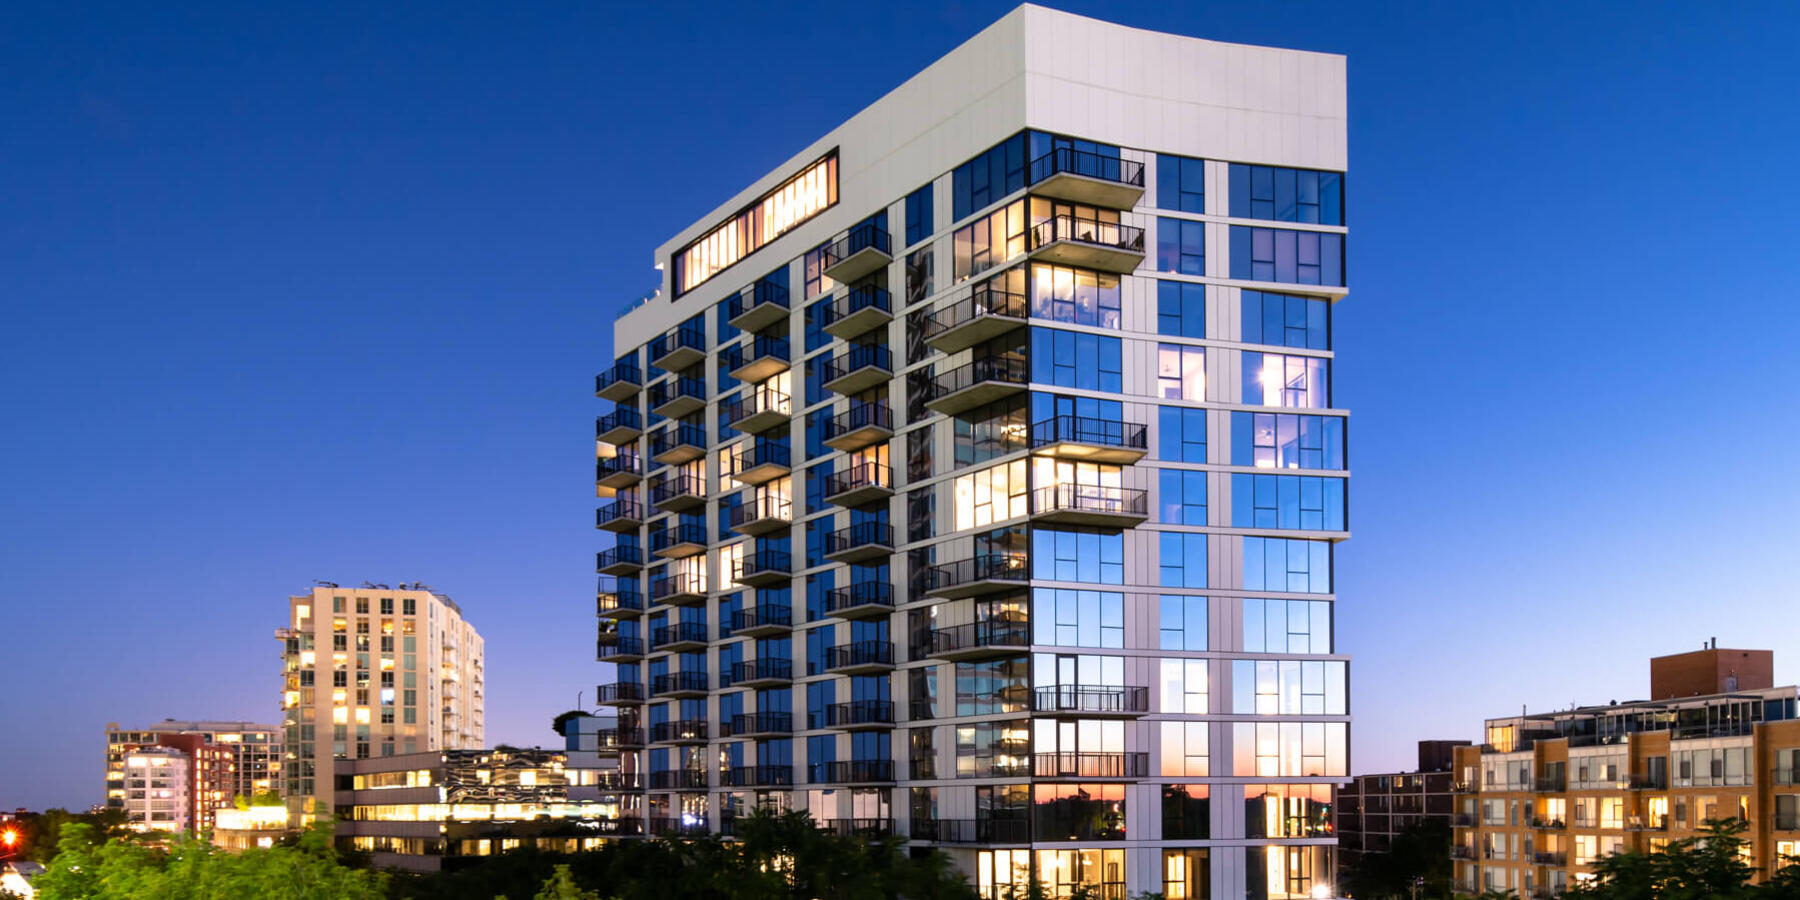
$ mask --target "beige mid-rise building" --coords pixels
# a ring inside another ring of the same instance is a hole
[[[353,589],[326,582],[291,598],[287,625],[276,633],[285,643],[283,708],[286,752],[284,782],[290,808],[304,813],[313,797],[329,802],[333,792],[334,760],[394,756],[435,750],[478,749],[484,745],[483,640],[454,601],[422,584],[401,584],[398,589],[367,583]]]

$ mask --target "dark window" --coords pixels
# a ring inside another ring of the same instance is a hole
[[[907,433],[907,477],[909,483],[915,483],[930,478],[934,474],[933,453],[933,425],[929,425]]]
[[[1205,275],[1204,228],[1203,223],[1165,217],[1159,217],[1157,221],[1157,270],[1200,276]]]
[[[926,487],[912,490],[907,494],[908,522],[908,541],[926,540],[935,536],[935,488]]]
[[[1205,338],[1206,300],[1205,285],[1173,281],[1158,281],[1157,333],[1161,335],[1201,338]]]
[[[1231,278],[1286,283],[1340,286],[1345,285],[1344,260],[1344,235],[1338,234],[1240,226],[1230,226]]]
[[[1341,226],[1344,222],[1343,197],[1343,177],[1340,173],[1275,167],[1232,164],[1229,168],[1230,203],[1229,214],[1234,217]]]
[[[1241,292],[1241,340],[1245,342],[1322,350],[1330,350],[1329,320],[1331,303],[1326,299],[1247,290]]]
[[[1166,840],[1189,839],[1205,839],[1209,837],[1209,786],[1196,784],[1165,784],[1162,790],[1162,815],[1163,825],[1162,838]]]
[[[1198,159],[1162,154],[1157,154],[1157,204],[1159,208],[1201,214],[1205,213],[1204,200],[1204,162]]]
[[[928,237],[934,232],[933,197],[933,185],[927,184],[908,195],[904,200],[905,232],[906,245],[910,246]]]
[[[1025,186],[1028,162],[1025,132],[1012,136],[953,170],[953,221],[959,221]]]

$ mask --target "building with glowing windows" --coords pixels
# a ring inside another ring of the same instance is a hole
[[[325,582],[289,599],[288,625],[275,631],[284,646],[283,728],[285,732],[284,793],[298,822],[318,804],[330,808],[336,761],[411,754],[428,751],[483,748],[485,735],[484,642],[454,601],[422,584],[401,584],[399,588],[367,583],[352,589]]]
[[[167,719],[151,725],[127,729],[114,722],[106,725],[107,807],[126,809],[128,798],[144,786],[127,785],[127,757],[140,748],[157,747],[181,753],[186,760],[185,790],[189,800],[187,820],[196,832],[212,827],[217,811],[232,808],[235,799],[280,792],[282,729],[277,725],[237,721],[182,721]]]
[[[609,665],[599,698],[615,715],[622,813],[646,833],[732,832],[734,819],[760,803],[806,810],[825,828],[894,833],[947,852],[988,898],[1032,878],[1062,895],[1083,884],[1106,896],[1295,898],[1333,894],[1330,786],[1348,775],[1347,659],[1333,643],[1335,546],[1348,536],[1346,418],[1331,399],[1332,311],[1345,294],[1346,64],[1341,56],[1203,41],[1022,6],[695,221],[655,251],[661,289],[620,313],[596,395],[608,402],[597,421],[598,657]]]

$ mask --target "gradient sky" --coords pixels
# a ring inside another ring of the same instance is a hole
[[[548,721],[595,684],[592,563],[591,376],[610,360],[613,313],[654,284],[654,246],[1002,14],[1008,3],[804,3],[776,16],[759,4],[28,4],[0,5],[0,382],[4,387],[0,506],[0,807],[85,806],[102,798],[104,725],[196,717],[278,720],[279,627],[288,595],[313,581],[426,581],[456,598],[486,637],[490,742],[553,743]],[[1643,695],[1649,655],[1720,645],[1774,648],[1779,682],[1800,681],[1796,602],[1800,440],[1800,232],[1794,216],[1800,122],[1791,69],[1800,5],[1115,3],[1052,4],[1158,31],[1348,54],[1351,96],[1351,297],[1337,309],[1337,400],[1353,411],[1353,539],[1340,551],[1338,647],[1352,654],[1355,769],[1410,767],[1416,738],[1477,737],[1483,716]]]

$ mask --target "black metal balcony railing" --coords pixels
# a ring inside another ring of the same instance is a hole
[[[871,367],[891,373],[893,368],[891,353],[887,347],[876,345],[855,345],[825,362],[824,380],[829,383],[861,369]]]
[[[927,327],[926,338],[929,339],[957,329],[985,317],[999,317],[1024,319],[1029,317],[1029,304],[1026,294],[1005,290],[994,280],[974,286],[970,295],[934,311]]]
[[[738,559],[733,564],[733,580],[740,582],[763,575],[786,575],[792,573],[792,555],[787,551],[759,550]]]
[[[824,326],[846,319],[866,309],[873,309],[891,315],[891,301],[889,292],[885,289],[871,286],[854,287],[825,307]]]
[[[1030,162],[1028,174],[1029,184],[1036,184],[1054,175],[1065,173],[1139,187],[1144,185],[1144,165],[1140,162],[1064,147],[1054,149]]]
[[[772,496],[754,497],[748,501],[731,507],[730,525],[735,528],[754,521],[770,519],[788,520],[792,518],[792,504],[790,500]]]
[[[706,671],[683,671],[654,676],[652,680],[652,694],[657,695],[674,692],[703,692],[708,690],[709,680]]]
[[[658,504],[665,503],[678,497],[688,496],[697,497],[704,496],[705,490],[703,478],[689,474],[680,474],[665,476],[653,482],[650,489],[652,502]]]
[[[982,384],[997,383],[1023,386],[1029,382],[1028,364],[1024,358],[1016,356],[984,357],[939,375],[934,379],[931,393],[932,399],[939,399]]]
[[[645,605],[643,595],[637,590],[635,581],[620,582],[612,576],[602,576],[597,591],[596,615],[601,616],[623,612],[641,612]]]
[[[704,450],[706,443],[706,432],[703,426],[693,423],[681,423],[675,426],[663,429],[655,433],[652,439],[652,455],[660,455],[679,447],[687,446]]]
[[[766,413],[774,413],[780,415],[792,415],[791,395],[769,388],[758,388],[750,391],[741,398],[726,405],[725,414],[729,422],[741,422],[749,417]]]
[[[782,605],[760,603],[753,607],[733,611],[731,619],[731,627],[734,632],[750,629],[769,627],[792,627],[792,612],[790,607]]]
[[[770,657],[737,662],[732,665],[730,681],[734,684],[757,680],[792,680],[792,660],[784,658]]]
[[[949,843],[1019,844],[1031,842],[1030,822],[1025,817],[1015,818],[936,819],[916,819],[912,822],[911,835],[913,839]]]
[[[780,765],[735,766],[723,772],[722,781],[727,785],[737,787],[781,787],[793,785],[793,767]]]
[[[876,462],[864,462],[852,466],[845,471],[835,472],[827,476],[825,495],[830,497],[868,488],[891,489],[892,483],[892,472],[890,467]]]
[[[604,791],[631,791],[640,790],[643,786],[643,782],[638,772],[603,771],[597,774],[597,786]]]
[[[1147,492],[1142,490],[1098,485],[1061,484],[1033,490],[1031,507],[1033,513],[1072,512],[1102,515],[1148,517]]]
[[[1147,431],[1144,425],[1114,420],[1066,415],[1035,422],[1031,427],[1031,445],[1033,449],[1057,443],[1076,443],[1137,450],[1147,449]]]
[[[707,639],[707,629],[705,624],[700,622],[679,622],[673,624],[657,627],[652,631],[652,646],[658,648],[677,643],[705,643]]]
[[[930,641],[929,647],[920,648],[930,654],[939,654],[961,652],[990,648],[1005,649],[1029,647],[1031,642],[1030,627],[1024,623],[1008,622],[976,622],[927,631]]]
[[[637,386],[642,386],[642,375],[640,369],[635,363],[627,362],[617,362],[610,368],[596,376],[595,387],[596,394],[615,384],[623,384]]]
[[[597,685],[596,690],[596,703],[603,705],[617,703],[622,701],[629,702],[641,702],[648,696],[643,683],[632,681],[621,681],[613,683]]]
[[[706,397],[706,388],[704,380],[692,377],[682,376],[669,381],[660,382],[652,387],[650,393],[651,407],[658,407],[672,400],[683,397],[704,401]]]
[[[595,732],[596,748],[600,750],[616,750],[624,748],[635,748],[642,747],[645,742],[643,729],[632,727],[611,728]]]
[[[596,437],[618,428],[642,429],[642,418],[638,410],[633,407],[617,407],[610,413],[596,418]]]
[[[649,784],[651,790],[698,790],[708,788],[708,779],[705,772],[687,771],[656,771],[650,773]],[[681,821],[672,819],[664,820],[652,819],[651,821],[676,822]],[[700,826],[700,833],[704,833],[704,822]]]
[[[610,645],[602,645],[597,648],[597,661],[604,661],[619,657],[641,657],[644,653],[642,641],[638,638],[622,636]]]
[[[1036,689],[1034,693],[1034,709],[1038,712],[1065,712],[1091,714],[1104,714],[1145,713],[1149,711],[1148,688],[1141,686],[1098,686],[1063,685]]]
[[[642,475],[642,468],[640,458],[634,453],[628,454],[622,453],[613,457],[596,459],[596,480],[601,481],[617,475]]]
[[[982,581],[1011,580],[1023,581],[1027,579],[1029,567],[1027,554],[1022,553],[987,553],[932,567],[928,574],[929,588],[937,590],[948,589]]]
[[[729,298],[727,320],[738,318],[745,312],[765,304],[771,304],[785,310],[789,308],[789,292],[786,286],[768,281],[759,281]]]
[[[698,573],[688,573],[653,579],[651,583],[651,596],[653,600],[660,601],[679,594],[706,594],[705,579]]]
[[[837,818],[815,820],[814,825],[817,830],[843,837],[877,837],[893,833],[893,820],[884,818]]]
[[[892,760],[849,760],[809,764],[809,781],[816,784],[849,784],[890,782],[895,781]]]
[[[1567,790],[1567,781],[1565,777],[1540,777],[1535,779],[1534,786],[1537,792],[1559,793]]]
[[[871,724],[895,724],[894,704],[890,701],[880,700],[859,700],[834,704],[827,706],[826,727],[842,727]]]
[[[743,447],[729,456],[732,475],[737,476],[761,466],[770,466],[791,467],[791,450],[786,444],[757,441]]]
[[[1118,249],[1130,252],[1142,253],[1145,246],[1143,229],[1125,224],[1069,215],[1058,215],[1033,226],[1027,233],[1029,251],[1063,240]]]
[[[870,427],[893,431],[891,411],[885,403],[852,403],[848,410],[827,420],[826,439],[830,440],[850,433],[862,428]]]
[[[746,344],[735,346],[728,353],[727,365],[731,369],[741,368],[746,363],[765,358],[786,362],[790,360],[790,344],[789,339],[766,335],[758,335]]]
[[[644,820],[645,824],[644,833],[651,836],[668,837],[699,837],[709,834],[709,825],[704,816],[690,814],[680,817],[652,817]],[[652,789],[656,789],[656,773],[652,773]],[[670,784],[660,789],[674,789],[676,785]]]
[[[732,716],[729,722],[721,722],[720,737],[724,738],[742,735],[763,734],[784,734],[793,732],[793,716],[790,712],[761,711],[756,713],[738,714]]]
[[[704,327],[696,327],[685,324],[652,340],[650,347],[650,358],[654,360],[659,359],[676,350],[686,349],[704,352],[706,347],[706,333]]]
[[[863,666],[892,666],[895,662],[895,645],[889,641],[864,640],[845,645],[828,647],[826,651],[828,669]],[[889,715],[892,715],[890,703]]]
[[[643,552],[640,547],[628,545],[620,545],[597,554],[596,570],[603,570],[616,565],[641,565],[643,561]]]
[[[1533,855],[1533,861],[1535,865],[1558,866],[1566,866],[1566,853],[1557,851],[1536,851]]]
[[[1148,754],[1144,752],[1051,752],[1034,754],[1033,777],[1052,778],[1136,778],[1147,777],[1149,773]]]
[[[596,526],[603,528],[610,523],[617,521],[642,521],[646,516],[646,509],[641,502],[629,497],[619,497],[611,503],[597,509]]]
[[[828,556],[866,547],[885,548],[891,549],[894,544],[894,530],[891,525],[876,521],[866,521],[826,534],[826,552]]]
[[[826,610],[828,614],[840,615],[844,612],[869,607],[892,609],[895,604],[892,584],[887,582],[857,582],[842,588],[835,588],[826,595]]]
[[[651,536],[652,552],[660,552],[682,544],[698,544],[702,545],[706,543],[706,532],[703,526],[693,523],[686,523],[669,527],[653,532]]]
[[[692,741],[704,741],[708,736],[708,723],[703,720],[678,720],[653,723],[649,730],[650,742],[657,743]]]
[[[868,221],[851,229],[845,237],[824,248],[821,253],[824,266],[828,268],[866,249],[872,249],[891,256],[889,233]]]

